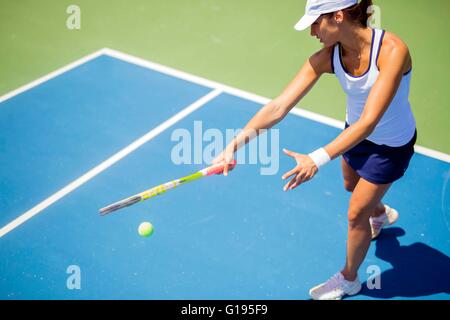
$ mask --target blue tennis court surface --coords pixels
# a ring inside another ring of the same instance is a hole
[[[175,143],[170,137],[174,129],[185,129],[193,133],[194,121],[202,121],[203,129],[216,128],[224,132],[229,128],[240,128],[261,108],[260,104],[226,93],[222,93],[150,140],[141,147],[41,211],[0,238],[0,299],[309,299],[308,288],[326,280],[341,268],[344,262],[347,226],[346,211],[350,195],[344,191],[339,160],[325,167],[315,179],[293,192],[283,193],[281,175],[293,167],[293,160],[281,155],[279,174],[267,177],[260,174],[261,165],[241,165],[227,177],[217,176],[197,181],[158,197],[103,217],[98,216],[98,208],[166,181],[195,172],[204,165],[174,165],[170,157]],[[214,90],[210,88],[103,55],[1,103],[0,105],[0,228],[6,225],[182,110]],[[392,187],[384,201],[401,212],[398,224],[384,231],[378,240],[374,241],[360,272],[360,279],[367,280],[374,265],[381,270],[381,289],[365,289],[353,299],[450,299],[450,191],[447,185],[450,175],[450,164],[416,153],[406,177]],[[279,126],[281,148],[307,153],[330,141],[339,134],[339,129],[290,114]],[[81,289],[69,290],[67,267],[77,265],[81,272]],[[151,238],[141,238],[136,231],[142,221],[151,221],[156,230]]]

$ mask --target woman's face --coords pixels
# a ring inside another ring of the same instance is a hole
[[[321,15],[311,26],[311,35],[319,39],[322,44],[326,47],[334,46],[338,41],[338,36],[339,30],[337,22],[335,20],[333,15]]]

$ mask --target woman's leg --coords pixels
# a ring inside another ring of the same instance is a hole
[[[344,181],[344,188],[349,192],[353,192],[357,184],[360,179],[360,177],[356,171],[351,168],[343,157],[342,156],[341,164]]]
[[[366,255],[372,238],[369,219],[377,209],[382,199],[392,184],[382,185],[376,185],[360,178],[353,191],[350,202],[348,213],[348,229],[347,252],[346,264],[342,272],[346,280],[353,281],[356,279],[358,270]]]
[[[350,167],[344,158],[342,158],[341,163],[344,181],[344,188],[349,192],[353,192],[355,188],[361,177],[359,176],[357,172]],[[385,213],[385,209],[384,205],[380,202],[379,202],[376,207],[376,208],[371,216],[374,217],[378,217]]]

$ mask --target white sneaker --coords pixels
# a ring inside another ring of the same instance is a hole
[[[336,274],[326,282],[313,288],[309,292],[310,296],[315,300],[341,300],[345,296],[350,296],[355,295],[361,291],[362,286],[358,278],[354,281],[347,281],[344,277],[341,272]]]
[[[393,224],[397,221],[399,216],[398,212],[394,209],[389,207],[390,206],[385,205],[386,212],[381,216],[379,217],[370,217],[370,223],[372,235],[372,239],[374,239],[378,237],[383,227],[389,226]]]

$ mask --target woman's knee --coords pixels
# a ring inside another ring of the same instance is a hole
[[[391,185],[375,185],[363,179],[361,179],[358,183],[350,199],[348,211],[348,220],[350,228],[356,227],[361,228],[368,228],[370,216],[375,212],[380,203],[390,186]]]
[[[349,206],[348,213],[348,223],[350,228],[356,228],[361,226],[365,226],[368,222],[371,214],[371,210],[368,208],[360,206],[356,204],[352,204]]]

